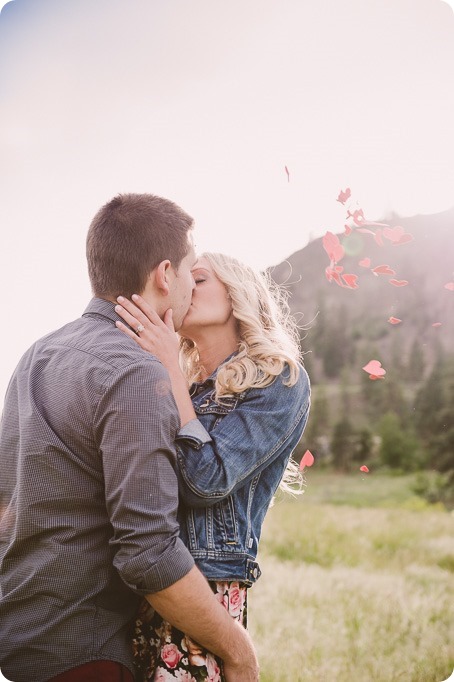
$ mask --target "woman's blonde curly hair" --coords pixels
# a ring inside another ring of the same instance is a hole
[[[284,383],[290,387],[296,383],[300,370],[301,354],[297,324],[290,314],[286,292],[278,287],[267,274],[259,273],[231,256],[217,253],[203,253],[201,257],[208,261],[215,275],[225,285],[232,304],[232,313],[237,322],[240,341],[237,353],[218,369],[215,385],[215,398],[221,402],[223,397],[239,394],[250,388],[262,388],[268,386],[287,368],[287,373]],[[183,371],[189,384],[200,380],[203,369],[200,365],[197,347],[190,339],[180,338],[180,359]],[[294,493],[301,492],[302,477],[295,462],[291,459],[279,488]]]

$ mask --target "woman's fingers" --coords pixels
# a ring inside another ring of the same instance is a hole
[[[117,301],[131,317],[127,319],[124,315],[120,315],[130,324],[130,319],[133,321],[137,321],[137,327],[140,323],[145,326],[150,322],[153,324],[157,325],[161,322],[159,317],[156,312],[141,299],[141,300],[146,306],[146,310],[143,311],[137,304],[122,296],[118,296]],[[135,299],[136,295],[134,295]]]
[[[119,321],[116,321],[115,324],[118,329],[127,335],[135,341],[143,350],[156,355],[156,339],[154,339],[149,325],[148,329],[143,328],[142,336],[139,335],[142,332],[136,333],[133,331],[126,325]]]
[[[136,341],[138,341],[139,338],[136,333],[133,332],[128,326],[123,323],[119,321],[115,322],[116,327]]]
[[[166,326],[171,332],[175,333],[175,330],[173,320],[173,312],[171,308],[170,308],[165,312],[163,321]]]
[[[122,296],[117,297],[118,304],[114,309],[126,324],[116,320],[117,328],[134,340],[144,350],[156,355],[166,367],[178,366],[178,339],[174,328],[171,308],[167,310],[163,321],[143,298],[137,295],[133,295],[134,303]]]
[[[115,322],[116,327],[131,338],[144,350],[148,350],[146,343],[134,332],[127,326],[119,321]]]
[[[153,308],[140,296],[134,293],[132,296],[133,303],[128,301],[129,305],[135,308],[135,310],[130,310],[131,313],[134,314],[139,311],[143,314],[154,324],[159,325],[163,323],[159,316]]]
[[[125,305],[118,305],[114,307],[116,312],[136,333],[138,333],[145,328],[144,323],[145,322],[149,323],[148,319],[142,315],[143,321],[142,321],[133,315],[127,310]]]

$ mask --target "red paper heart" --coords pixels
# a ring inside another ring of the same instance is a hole
[[[398,242],[404,234],[406,232],[402,226],[397,226],[393,228],[389,227],[385,227],[383,230],[383,236],[387,239],[393,242]]]
[[[398,241],[394,241],[393,244],[394,245],[399,245],[407,243],[413,240],[413,236],[411,234],[407,233],[403,235],[402,235]]]
[[[342,275],[342,280],[343,279],[347,288],[351,288],[354,289],[358,288],[358,286],[357,282],[358,276],[354,274],[344,274],[346,275]]]
[[[397,287],[400,287],[408,285],[408,281],[406,280],[389,279],[389,283]]]
[[[369,374],[371,378],[381,378],[386,374],[386,370],[382,366],[380,362],[376,360],[372,360],[365,365],[362,369]]]
[[[377,275],[380,274],[387,274],[392,275],[396,274],[394,270],[392,270],[389,266],[384,264],[385,265],[376,266],[376,267],[372,269],[372,272]]]
[[[300,462],[299,469],[302,470],[307,466],[308,467],[312,466],[314,462],[314,457],[310,451],[306,450]]]

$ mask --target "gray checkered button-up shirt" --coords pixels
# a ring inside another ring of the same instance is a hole
[[[112,303],[94,298],[81,318],[37,341],[22,358],[8,387],[0,432],[0,508],[3,513],[0,525],[0,668],[5,676],[17,682],[39,682],[91,660],[110,659],[132,668],[129,636],[139,596],[166,588],[185,575],[195,562],[179,538],[177,511],[178,497],[174,440],[180,424],[167,373],[163,366],[115,327],[116,314]]]

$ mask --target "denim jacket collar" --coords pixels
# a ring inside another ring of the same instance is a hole
[[[238,351],[236,350],[223,360],[219,365],[212,373],[209,377],[203,381],[197,382],[193,382],[189,388],[190,396],[194,396],[202,387],[206,388],[210,386],[214,386],[218,372],[219,372],[220,368],[236,355],[238,354]]]

